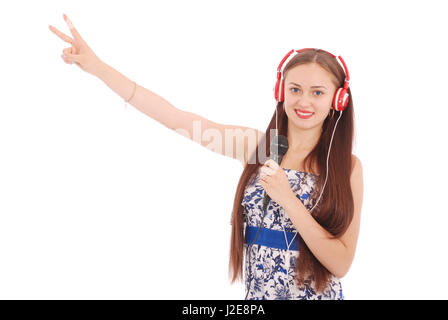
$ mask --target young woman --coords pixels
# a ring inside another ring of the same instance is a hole
[[[232,283],[242,278],[243,260],[245,264],[246,299],[344,299],[340,280],[348,271],[353,260],[359,232],[363,192],[363,178],[361,162],[352,152],[354,126],[353,105],[345,63],[343,69],[334,55],[320,49],[304,49],[296,51],[284,68],[280,70],[287,57],[282,60],[277,74],[276,109],[265,132],[250,128],[216,123],[190,112],[177,109],[163,98],[135,83],[99,59],[83,39],[65,14],[64,18],[71,32],[72,38],[50,25],[50,30],[72,47],[63,49],[62,59],[67,63],[74,63],[81,69],[99,78],[128,103],[165,126],[190,138],[194,137],[195,123],[200,123],[201,134],[207,131],[217,133],[223,147],[212,150],[240,161],[244,167],[235,195],[232,217],[232,229],[229,266],[232,273]],[[260,162],[260,157],[270,156],[270,139],[266,139],[276,128],[278,135],[286,136],[289,146],[279,165],[271,159]],[[266,194],[270,197],[269,205],[263,210],[262,203]],[[232,132],[236,139],[226,139],[227,132]],[[209,148],[209,142],[201,140],[199,144]],[[344,88],[347,95],[340,94],[340,88]]]

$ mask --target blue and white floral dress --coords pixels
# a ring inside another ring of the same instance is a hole
[[[245,280],[246,294],[249,289],[247,299],[254,300],[270,299],[277,300],[312,299],[321,300],[325,299],[340,300],[344,299],[340,280],[333,274],[330,283],[323,293],[316,292],[314,288],[314,282],[309,279],[305,281],[305,285],[299,287],[294,279],[296,261],[300,250],[289,250],[279,249],[258,244],[253,244],[250,250],[250,262],[246,242],[245,247]],[[264,189],[259,183],[259,171],[247,184],[242,202],[245,226],[253,226],[258,228],[263,216],[262,206],[264,194]],[[316,177],[311,173],[282,168],[287,174],[292,190],[309,211],[314,204],[311,195]],[[272,199],[268,205],[262,228],[283,231],[284,226],[286,232],[297,232],[293,224],[282,207]]]

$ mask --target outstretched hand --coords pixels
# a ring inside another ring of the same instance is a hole
[[[49,29],[60,38],[64,41],[70,44],[71,46],[63,49],[62,59],[63,59],[65,63],[70,64],[75,63],[78,67],[87,72],[93,75],[97,75],[98,70],[102,62],[95,54],[78,32],[71,21],[64,13],[63,17],[69,28],[70,32],[73,37],[68,36],[51,25],[49,25]]]

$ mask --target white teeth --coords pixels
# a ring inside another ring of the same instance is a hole
[[[313,114],[314,113],[301,113],[300,111],[296,110],[297,113],[303,116],[309,116]]]

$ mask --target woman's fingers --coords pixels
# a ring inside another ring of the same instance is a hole
[[[64,48],[63,51],[62,55],[61,55],[64,61],[64,62],[69,63],[70,63],[67,59],[67,55],[71,53],[70,52],[71,48]]]
[[[73,35],[74,39],[79,41],[83,41],[83,40],[79,33],[76,29],[71,21],[66,15],[65,12],[63,15],[64,19],[66,22],[69,28],[72,35]]]
[[[66,64],[72,64],[72,62],[70,61],[68,61],[67,57],[63,54],[61,54],[61,57]]]
[[[271,168],[264,166],[260,169],[261,174],[263,174],[269,176],[275,174],[275,170],[274,170]]]
[[[68,47],[70,48],[64,48],[63,50],[63,54],[66,58],[67,57],[70,55],[76,54],[76,53],[73,47]]]
[[[74,53],[74,49],[71,47],[67,48],[64,48],[63,51],[62,55],[61,55],[65,63],[71,64],[74,62],[80,62],[81,58],[80,57],[82,56],[75,54]]]
[[[66,61],[70,63],[77,62],[81,62],[82,58],[82,55],[78,55],[69,53],[65,53],[67,54],[64,54],[64,61]]]
[[[269,167],[275,169],[275,170],[279,168],[279,164],[272,159],[268,159],[264,164],[264,165]]]
[[[52,26],[49,26],[50,30],[63,40],[71,44],[71,48],[64,48],[61,56],[64,62],[68,64],[75,64],[84,71],[89,73],[93,75],[96,75],[100,66],[101,66],[102,62],[95,54],[83,39],[72,23],[68,17],[64,12],[63,17],[67,24],[73,37],[73,38],[63,33]]]
[[[49,29],[64,41],[71,44],[73,43],[73,39],[67,35],[60,31],[54,27],[50,25],[49,28]]]

